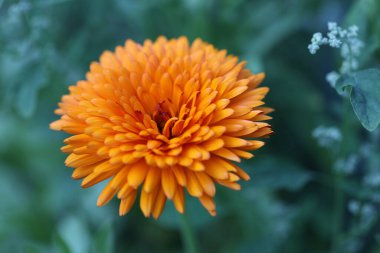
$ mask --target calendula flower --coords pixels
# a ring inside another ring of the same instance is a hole
[[[249,176],[233,162],[240,162],[241,158],[248,159],[253,156],[249,151],[260,148],[264,143],[256,139],[272,133],[270,125],[262,121],[270,119],[267,115],[272,109],[263,107],[263,99],[268,91],[267,87],[257,88],[265,74],[253,75],[245,66],[245,62],[239,63],[237,57],[227,55],[225,50],[220,51],[199,39],[195,40],[191,45],[185,37],[169,40],[161,36],[154,42],[147,40],[141,45],[129,40],[122,46],[118,46],[114,52],[104,52],[98,61],[91,64],[86,80],[69,87],[70,94],[63,96],[56,113],[62,117],[50,125],[53,130],[61,130],[73,135],[65,140],[66,146],[62,147],[62,151],[69,154],[65,162],[67,166],[75,168],[72,175],[74,179],[83,179],[82,186],[89,187],[102,181],[110,179],[97,201],[98,206],[104,205],[116,195],[121,201],[119,211],[120,215],[124,215],[131,209],[138,195],[141,209],[145,216],[159,218],[167,199],[173,200],[176,209],[182,214],[185,209],[185,188],[191,196],[198,198],[211,215],[216,214],[213,198],[216,192],[215,184],[219,184],[236,190],[240,189],[239,179],[249,180]]]

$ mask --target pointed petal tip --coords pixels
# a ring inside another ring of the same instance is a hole
[[[122,211],[124,210],[119,210],[119,216],[122,217],[120,216],[125,216],[126,212]]]
[[[52,130],[54,130],[58,131],[62,130],[62,126],[60,122],[60,120],[56,120],[58,121],[55,121],[49,124],[49,128]]]

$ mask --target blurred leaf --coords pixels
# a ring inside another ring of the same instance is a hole
[[[213,220],[209,214],[199,202],[197,198],[186,196],[186,214],[192,226],[199,227],[204,226]],[[176,209],[174,208],[173,203],[169,202],[166,206],[161,216],[157,221],[161,225],[165,227],[173,228],[178,229],[182,226],[181,219],[180,215]],[[219,210],[216,211],[219,212]]]
[[[380,71],[376,69],[368,69],[343,76],[338,80],[335,87],[340,94],[344,93],[346,89],[348,89],[352,106],[356,115],[362,124],[367,130],[372,131],[376,129],[380,122]]]
[[[39,90],[45,85],[48,77],[48,74],[46,70],[39,62],[42,58],[36,49],[32,53],[28,54],[28,50],[32,50],[28,43],[20,43],[18,47],[19,52],[15,55],[7,54],[0,56],[0,67],[1,65],[0,74],[1,74],[0,79],[1,85],[4,85],[4,93],[0,94],[0,98],[4,97],[3,103],[7,106],[7,104],[13,104],[23,117],[31,117],[35,110],[37,105],[37,98]]]
[[[378,16],[379,10],[379,6],[380,2],[377,0],[357,0],[352,6],[348,13],[347,14],[345,20],[346,25],[356,25],[365,31],[367,31],[368,21],[369,18],[373,17]]]
[[[291,160],[278,158],[274,160],[271,159],[265,160],[261,163],[256,165],[253,174],[254,187],[260,187],[266,189],[272,190],[276,190],[283,189],[291,191],[296,191],[303,187],[307,183],[312,179],[312,173],[302,168],[293,161]]]
[[[16,106],[20,113],[23,117],[31,117],[36,107],[36,89],[31,85],[26,85],[20,89],[20,91],[18,94],[17,103],[16,101]]]
[[[255,36],[253,42],[247,44],[248,48],[248,51],[250,51],[261,56],[267,54],[272,48],[283,40],[287,36],[292,32],[294,32],[300,25],[300,16],[298,13],[294,13],[291,15],[284,15],[278,18],[264,29],[259,36]]]
[[[71,216],[63,220],[60,224],[58,228],[59,238],[63,240],[64,244],[70,249],[69,252],[72,253],[84,253],[89,252],[90,241],[90,237],[87,229],[83,221],[77,217]]]
[[[380,10],[380,1],[374,0],[357,0],[352,5],[348,13],[345,18],[345,26],[356,25],[359,27],[359,34],[361,38],[365,43],[365,46],[362,50],[360,57],[360,65],[367,64],[373,58],[374,54],[380,47],[380,17],[378,14]]]
[[[252,55],[250,59],[247,62],[247,68],[253,73],[257,73],[264,72],[265,70],[265,69],[262,58],[257,55]]]
[[[26,204],[30,202],[31,194],[22,178],[20,181],[19,175],[20,176],[17,172],[17,168],[9,166],[0,162],[0,200],[1,198],[0,213],[3,215],[0,215],[0,236],[4,232],[9,231],[6,225],[7,223],[7,217],[9,220],[9,217],[19,213],[24,209]],[[9,197],[11,196],[17,196],[17,198]]]
[[[70,248],[62,237],[58,234],[55,238],[55,239],[53,243],[53,253],[72,253],[70,249]]]
[[[27,253],[38,253],[49,252],[49,251],[45,249],[40,245],[33,243],[28,243],[28,244],[24,246],[24,248],[22,252]],[[64,252],[63,250],[62,252]]]
[[[20,113],[24,117],[31,117],[36,109],[38,98],[38,93],[41,88],[45,85],[48,74],[44,68],[32,68],[27,74],[28,79],[21,82],[21,86],[16,99],[16,107]]]
[[[103,225],[95,236],[94,239],[93,245],[93,249],[91,252],[103,253],[107,253],[114,252],[114,246],[115,236],[114,227],[113,227],[111,222],[107,222],[107,223]]]
[[[243,233],[241,237],[241,241],[238,245],[239,250],[235,251],[229,250],[223,252],[254,252],[267,253],[284,252],[278,248],[285,239],[286,239],[293,224],[292,219],[294,214],[291,208],[280,201],[267,189],[260,189],[255,186],[243,190],[244,196],[239,198],[234,197],[233,192],[230,194],[232,203],[240,223],[240,227],[238,231]],[[276,240],[272,240],[275,236]]]

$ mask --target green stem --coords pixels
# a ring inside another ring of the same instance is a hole
[[[342,188],[343,188],[342,184],[344,179],[342,173],[337,173],[335,176],[335,186],[334,203],[333,226],[333,246],[332,248],[334,253],[339,248],[341,237],[341,231],[343,222],[344,204],[344,194]]]
[[[345,204],[344,185],[343,187],[344,179],[344,172],[340,171],[336,171],[334,179],[334,201],[333,222],[332,220],[333,228],[333,237],[332,252],[336,252],[339,248],[341,240],[343,224],[343,217],[345,208]],[[343,103],[343,120],[341,128],[342,134],[342,139],[339,150],[337,158],[346,159],[348,154],[348,142],[350,137],[351,139],[350,130],[351,122],[349,113],[351,112],[351,105],[348,97],[345,97]]]
[[[186,253],[197,253],[199,252],[195,236],[192,229],[191,224],[186,214],[182,214],[181,217],[181,232],[185,250]]]

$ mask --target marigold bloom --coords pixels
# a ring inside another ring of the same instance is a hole
[[[64,95],[56,113],[62,117],[50,125],[53,130],[61,130],[73,135],[65,140],[66,146],[62,147],[62,151],[70,154],[65,161],[66,165],[75,169],[72,175],[74,179],[83,179],[81,187],[89,187],[104,180],[110,179],[97,201],[98,206],[104,205],[116,195],[121,201],[119,210],[120,216],[128,213],[140,192],[140,208],[146,217],[159,218],[167,199],[173,200],[176,209],[182,214],[185,209],[185,188],[191,196],[198,198],[211,215],[216,214],[213,198],[216,192],[215,183],[236,190],[240,189],[239,179],[248,180],[249,176],[240,168],[232,162],[240,162],[241,158],[249,159],[253,156],[249,151],[260,148],[264,143],[256,139],[272,133],[270,125],[262,121],[270,119],[267,115],[272,109],[263,107],[263,100],[269,89],[265,87],[257,88],[265,74],[255,75],[245,68],[245,62],[239,63],[237,57],[227,55],[225,50],[220,51],[199,39],[195,40],[191,45],[185,37],[169,40],[161,36],[154,42],[147,40],[141,45],[129,40],[123,46],[118,46],[114,53],[106,51],[100,56],[100,62],[92,63],[84,81],[80,81],[75,85],[69,87],[70,95]]]

